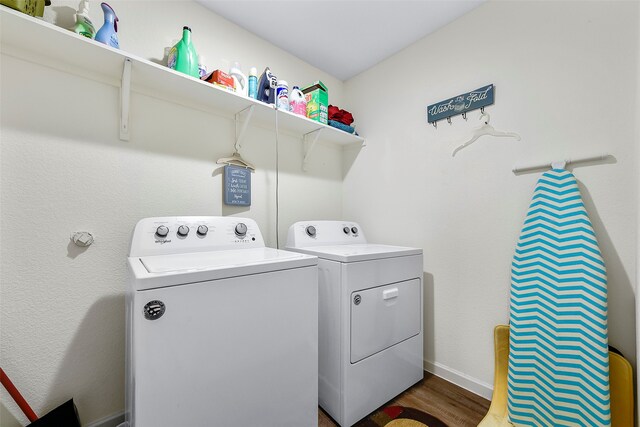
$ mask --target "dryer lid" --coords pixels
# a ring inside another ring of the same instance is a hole
[[[353,244],[349,245],[318,246],[301,248],[286,248],[288,249],[316,256],[320,258],[341,262],[354,262],[397,257],[422,254],[422,249],[416,248],[374,244]]]

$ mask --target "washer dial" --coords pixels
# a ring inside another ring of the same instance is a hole
[[[184,225],[182,225],[178,227],[177,234],[182,237],[186,237],[188,234],[190,230],[188,226]]]
[[[353,234],[357,234],[358,232],[358,231],[357,227],[353,227],[352,226],[351,231]]]
[[[158,226],[155,233],[158,237],[163,238],[167,237],[167,236],[169,232],[169,228],[163,225],[159,226]]]
[[[205,236],[208,232],[208,227],[205,225],[199,225],[197,229],[197,234],[200,236]]]
[[[247,226],[243,223],[238,223],[235,228],[235,234],[239,237],[243,237],[246,235],[247,231]]]
[[[343,229],[343,232],[348,235],[349,233],[350,235],[350,228],[345,226]]]

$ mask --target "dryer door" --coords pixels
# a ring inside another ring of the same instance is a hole
[[[422,320],[421,311],[422,296],[421,287],[421,279],[415,279],[409,280],[351,293],[351,363],[355,363],[420,333]]]

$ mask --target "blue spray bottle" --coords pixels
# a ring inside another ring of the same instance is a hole
[[[113,9],[105,2],[101,3],[101,7],[104,13],[104,25],[97,31],[95,38],[96,41],[103,43],[115,48],[119,48],[119,43],[117,34],[118,28],[118,19]]]

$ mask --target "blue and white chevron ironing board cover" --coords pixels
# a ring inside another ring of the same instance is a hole
[[[515,426],[592,426],[605,427],[611,425],[609,375],[607,309],[607,287],[605,266],[575,178],[572,173],[564,170],[552,170],[543,174],[537,184],[513,258],[510,304],[510,347],[508,371],[508,407],[509,419]]]

